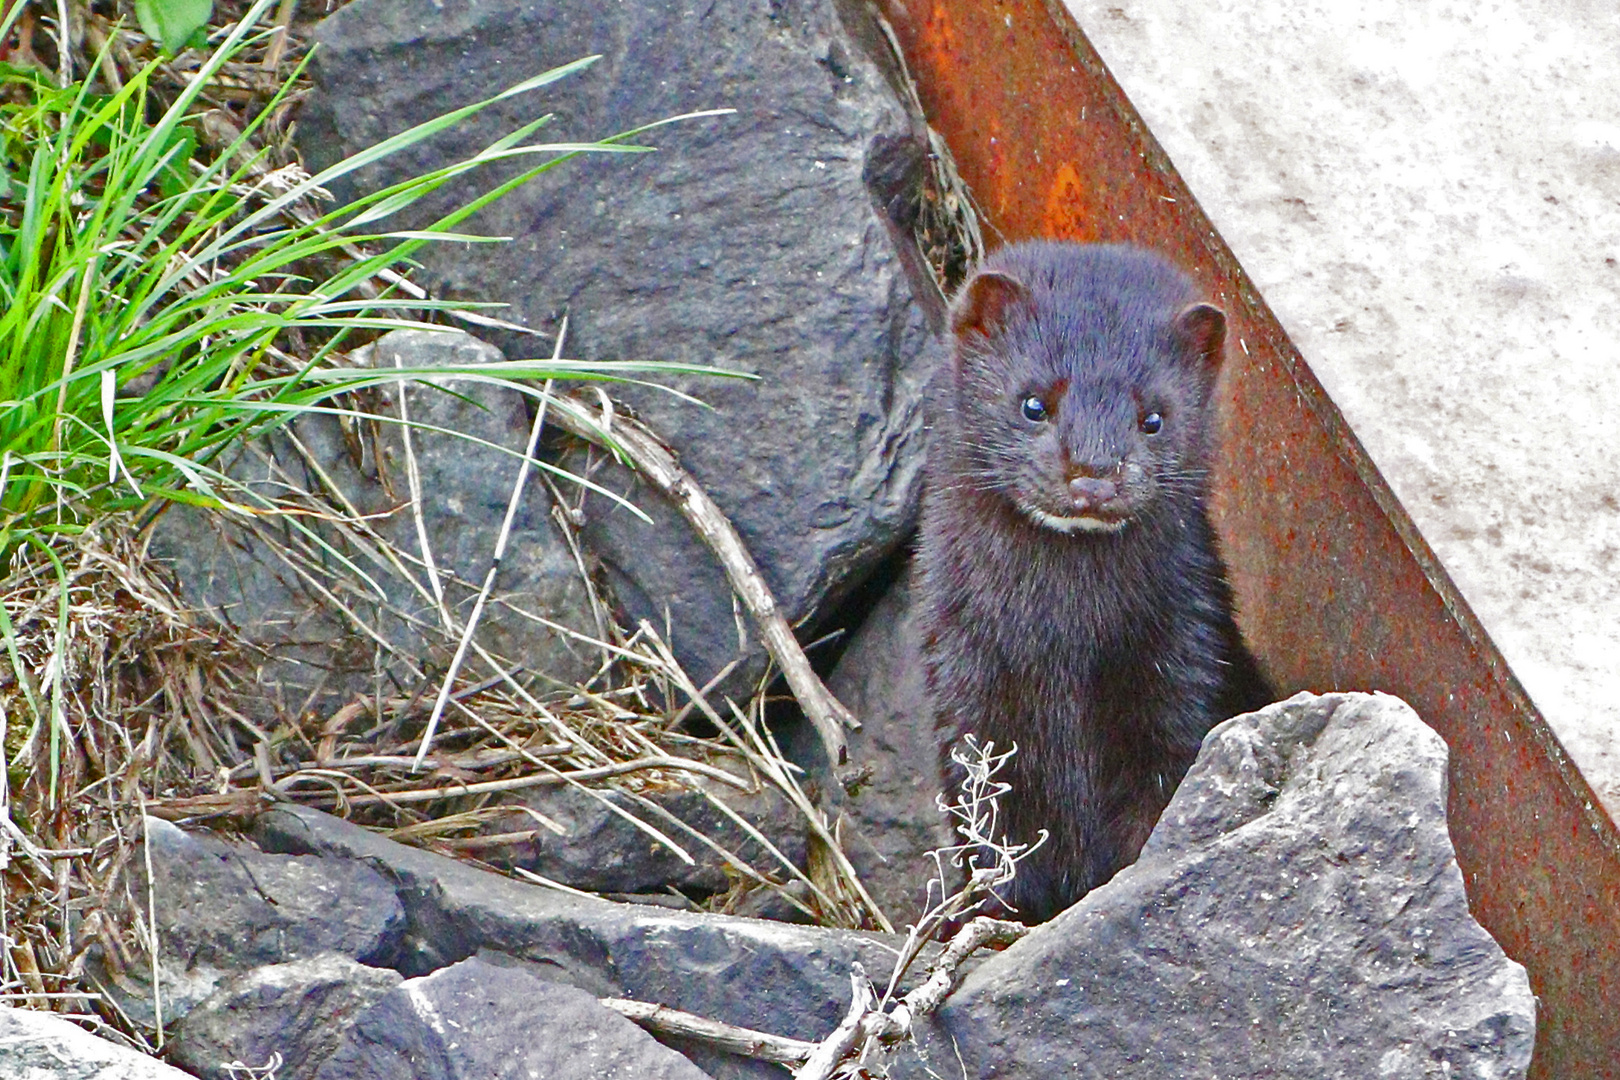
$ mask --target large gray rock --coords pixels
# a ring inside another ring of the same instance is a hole
[[[802,1039],[822,1039],[841,1018],[849,1002],[849,974],[857,962],[876,977],[890,972],[898,939],[888,935],[805,927],[729,916],[703,915],[585,898],[528,885],[387,840],[351,824],[310,809],[290,806],[273,809],[260,818],[258,838],[267,849],[319,853],[366,860],[396,884],[410,923],[401,968],[407,974],[425,974],[492,948],[529,965],[528,969],[603,997],[625,997],[662,1004],[722,1021]]]
[[[373,965],[393,963],[406,929],[405,913],[392,885],[370,867],[356,861],[263,853],[250,845],[229,843],[208,832],[188,833],[161,819],[147,818],[146,825],[160,953],[161,1004],[165,1021],[177,1020],[214,992],[228,973],[334,953]],[[156,1016],[148,968],[138,964],[104,987],[133,1018],[150,1025]],[[104,980],[109,976],[97,966],[93,972]]]
[[[48,1013],[0,1005],[0,1076],[22,1080],[190,1080],[188,1074],[141,1053],[96,1036],[64,1018]]]
[[[169,1043],[170,1059],[204,1080],[236,1080],[242,1069],[230,1067],[236,1062],[261,1069],[278,1056],[281,1063],[275,1074],[277,1080],[313,1080],[317,1070],[336,1050],[359,1015],[403,981],[392,969],[370,967],[334,953],[307,959],[265,966],[227,977],[215,992],[193,1009],[178,1023]]]
[[[339,1047],[316,1074],[322,1080],[590,1080],[706,1080],[705,1075],[681,1055],[659,1044],[632,1022],[602,1006],[593,996],[572,986],[539,980],[523,971],[472,958],[428,976],[411,980],[383,997],[357,1018]]]
[[[335,489],[403,558],[398,563],[380,556],[374,543],[351,544],[339,531],[307,517],[256,519],[251,529],[223,514],[175,505],[159,520],[152,552],[175,564],[184,595],[267,652],[260,673],[259,711],[297,712],[316,690],[328,707],[375,690],[379,678],[414,691],[424,685],[423,671],[445,669],[458,639],[443,628],[421,559],[421,545],[410,501],[404,441],[399,425],[387,422],[356,432],[329,415],[306,415],[291,422],[289,430],[317,462],[318,473],[281,433],[244,448],[228,471],[276,495],[283,489],[276,470],[314,493]],[[522,393],[468,380],[448,379],[404,388],[421,488],[424,531],[458,632],[469,614],[494,552],[532,422]],[[530,612],[577,630],[595,631],[579,566],[550,516],[551,497],[540,480],[530,477],[490,601],[479,622],[479,641],[493,653],[567,684],[590,675],[600,657],[527,617]],[[353,354],[356,361],[386,367],[472,366],[501,359],[499,351],[461,332],[400,330]],[[316,587],[255,534],[260,529],[288,548],[312,548],[307,574],[334,560],[302,538],[310,528],[368,575],[369,584],[346,572]],[[384,415],[399,417],[397,384],[373,392]],[[335,594],[372,633],[361,632],[331,601]]]
[[[353,0],[320,25],[314,71],[317,89],[300,119],[301,146],[319,165],[545,69],[594,53],[603,58],[584,74],[480,115],[437,141],[360,175],[360,187],[372,188],[470,152],[534,115],[555,113],[545,139],[595,138],[689,110],[730,106],[736,115],[664,127],[641,138],[660,152],[575,160],[508,196],[477,219],[485,232],[514,237],[510,245],[432,248],[422,253],[425,282],[452,295],[510,302],[506,316],[543,329],[570,315],[569,355],[597,359],[667,360],[759,375],[758,381],[687,377],[667,380],[714,405],[712,411],[641,386],[614,389],[677,448],[683,461],[735,523],[791,620],[814,613],[897,544],[914,522],[923,446],[920,400],[929,332],[889,233],[862,180],[870,150],[911,139],[910,121],[885,81],[840,21],[834,0],[719,0],[693,5],[646,0],[601,4],[546,0]],[[670,505],[614,465],[595,479],[627,493],[656,521],[651,527],[604,499],[589,500],[586,533],[630,618],[672,623],[675,650],[700,685],[739,650],[730,592],[718,566]],[[419,224],[450,204],[441,197],[406,218]],[[542,351],[533,338],[497,339],[508,350]]]
[[[1526,974],[1472,918],[1445,824],[1447,748],[1402,701],[1381,694],[1300,695],[1259,712],[1235,718],[1214,730],[1136,863],[1062,915],[970,973],[936,1019],[932,1056],[953,1071],[957,1046],[969,1076],[1002,1078],[1215,1076],[1523,1078],[1534,1041],[1534,1002]]]
[[[373,965],[391,962],[405,929],[404,911],[391,884],[370,867],[360,862],[263,853],[246,844],[232,844],[208,832],[188,833],[161,819],[147,818],[147,843],[152,869],[159,938],[166,955],[190,967],[209,965],[230,970],[285,962],[331,952]]]

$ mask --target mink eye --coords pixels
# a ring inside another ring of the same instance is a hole
[[[1149,412],[1143,416],[1139,423],[1140,429],[1144,434],[1151,436],[1157,434],[1163,427],[1163,418],[1158,412]]]
[[[1039,396],[1031,395],[1022,400],[1021,411],[1025,419],[1035,423],[1041,423],[1047,421],[1049,414],[1046,404]]]

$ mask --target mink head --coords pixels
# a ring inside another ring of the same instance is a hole
[[[986,261],[963,287],[951,306],[952,358],[944,386],[944,467],[952,483],[1002,498],[1031,522],[1064,533],[1116,533],[1159,507],[1202,497],[1212,391],[1222,358],[1226,320],[1218,309],[1198,301],[1190,280],[1159,256],[1132,247],[1029,242],[1004,248]]]

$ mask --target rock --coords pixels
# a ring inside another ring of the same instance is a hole
[[[336,953],[370,965],[393,963],[406,927],[403,908],[393,887],[371,868],[353,860],[262,853],[249,845],[231,844],[207,832],[187,833],[162,819],[147,818],[147,842],[150,848],[160,948],[163,1016],[166,1022],[177,1019],[215,991],[227,972]],[[148,972],[138,965],[106,987],[133,1018],[149,1025],[154,1018]]]
[[[454,295],[511,303],[504,316],[543,329],[570,315],[568,355],[591,359],[666,360],[758,375],[757,382],[685,375],[664,380],[713,404],[712,411],[643,386],[613,389],[670,442],[741,533],[789,620],[817,613],[900,542],[915,522],[923,445],[920,401],[930,331],[862,174],[870,150],[912,136],[906,111],[840,20],[835,0],[718,0],[695,6],[642,0],[603,5],[534,0],[354,0],[320,25],[313,69],[317,88],[300,118],[301,147],[316,166],[548,68],[597,52],[603,58],[582,75],[479,115],[433,143],[355,177],[367,190],[464,155],[541,112],[556,115],[539,136],[554,140],[596,138],[689,110],[731,106],[737,115],[678,123],[640,137],[660,152],[576,159],[507,196],[477,219],[483,232],[514,237],[510,245],[434,246],[421,253],[426,284]],[[594,478],[629,495],[656,523],[650,526],[598,496],[588,500],[585,534],[630,618],[673,624],[673,647],[699,686],[739,652],[731,592],[716,562],[669,504],[614,465]],[[419,226],[472,189],[460,182],[402,218]],[[510,355],[540,351],[533,338],[500,339]],[[756,663],[740,669],[739,686],[760,670]],[[740,652],[758,661],[757,639]]]
[[[0,1075],[18,1080],[190,1080],[188,1074],[144,1054],[93,1035],[72,1022],[54,1014],[0,1005]]]
[[[235,1080],[243,1071],[227,1068],[232,1062],[262,1069],[277,1054],[282,1063],[275,1073],[277,1080],[312,1080],[321,1064],[333,1055],[359,1014],[401,983],[402,977],[395,971],[363,965],[334,953],[260,968],[224,979],[216,992],[186,1015],[177,1027],[169,1051],[172,1060],[204,1080]]]
[[[568,785],[536,789],[522,801],[565,829],[562,836],[546,828],[535,829],[535,839],[523,848],[508,848],[505,861],[567,885],[587,891],[621,894],[667,894],[671,888],[698,899],[727,890],[733,879],[722,858],[688,830],[702,833],[762,872],[786,873],[777,859],[698,791],[647,792],[642,796],[664,813],[650,809],[622,791],[602,790],[590,793]],[[771,839],[776,848],[802,869],[806,863],[806,826],[803,818],[772,788],[763,786],[752,796],[716,785],[715,795]],[[677,842],[694,860],[689,863],[611,808],[609,803],[637,816]],[[534,828],[532,817],[512,820],[499,819],[489,826],[492,832]],[[678,819],[686,828],[672,822],[666,814]]]
[[[821,1039],[833,1028],[849,1004],[849,974],[857,962],[877,978],[890,971],[898,938],[888,935],[805,927],[727,916],[694,914],[579,897],[520,883],[434,854],[396,844],[343,821],[304,807],[280,806],[260,817],[259,840],[267,849],[319,853],[366,860],[397,883],[410,923],[401,969],[407,974],[425,974],[491,948],[532,965],[526,969],[604,997],[624,997],[666,1005],[710,1018],[801,1039]]]
[[[1300,695],[1215,728],[1135,865],[967,976],[932,1026],[931,1057],[954,1070],[957,1049],[969,1076],[1048,1078],[1053,1076],[1524,1077],[1531,1056],[1535,1007],[1526,974],[1472,918],[1445,822],[1447,750],[1404,702],[1381,694]]]
[[[572,986],[539,980],[520,970],[471,958],[428,976],[411,980],[385,995],[358,1018],[335,1053],[316,1074],[323,1080],[485,1080],[492,1077],[523,1077],[532,1080],[705,1080],[705,1075],[681,1055],[665,1047],[628,1020],[602,1006],[593,996]]]
[[[346,554],[386,595],[385,601],[356,578],[336,592],[391,649],[382,650],[254,535],[220,513],[175,505],[164,515],[154,535],[153,553],[176,564],[184,595],[270,652],[259,678],[267,711],[297,712],[315,690],[332,706],[374,689],[379,676],[409,688],[423,686],[422,659],[442,672],[458,642],[443,631],[425,572],[411,563],[414,584],[395,564],[374,554],[372,546],[351,544],[340,531],[305,518],[259,521],[288,547],[297,547],[300,528],[312,528],[335,550]],[[424,529],[459,633],[489,566],[531,424],[523,394],[467,380],[443,380],[441,386],[413,385],[403,391],[414,430],[410,439],[420,475]],[[532,478],[514,524],[495,590],[479,621],[479,641],[495,654],[567,683],[589,676],[598,658],[525,616],[525,610],[578,630],[595,631],[581,570],[550,516],[551,499],[543,484]],[[356,437],[331,416],[307,415],[290,422],[290,430],[320,464],[320,477],[282,434],[245,449],[228,471],[272,491],[271,462],[312,492],[333,484],[384,539],[412,559],[422,551],[410,502],[403,438],[398,424],[378,423],[374,440]],[[482,364],[501,359],[499,351],[461,332],[399,330],[354,354],[359,363],[411,367]],[[398,417],[398,386],[375,391],[384,414]]]
[[[233,969],[295,960],[332,952],[374,965],[391,962],[404,930],[404,911],[393,887],[370,867],[355,861],[261,853],[248,845],[233,845],[207,832],[188,833],[161,819],[147,818],[147,836],[153,872],[160,939],[167,954],[189,966],[205,965]]]
[[[861,719],[864,728],[849,735],[849,766],[861,779],[855,789],[836,798],[844,817],[845,846],[864,884],[896,926],[916,921],[926,899],[926,883],[936,871],[927,853],[956,841],[936,802],[940,787],[931,703],[928,698],[907,572],[894,582],[854,636],[829,679],[829,689]],[[840,785],[827,786],[836,794]]]

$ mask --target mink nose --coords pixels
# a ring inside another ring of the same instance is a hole
[[[1084,476],[1078,476],[1068,481],[1068,487],[1076,510],[1084,511],[1097,507],[1115,498],[1119,492],[1114,480]]]

